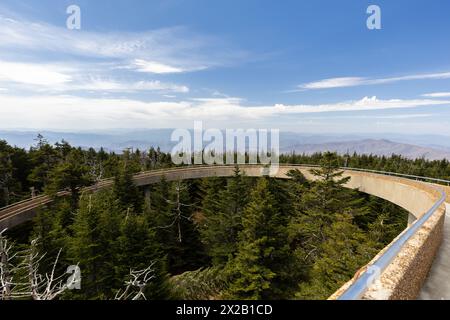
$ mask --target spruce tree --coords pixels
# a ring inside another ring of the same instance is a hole
[[[128,275],[131,269],[138,270],[143,270],[154,262],[154,278],[146,289],[145,293],[146,299],[165,299],[170,298],[170,289],[168,279],[166,258],[161,249],[161,245],[156,241],[155,230],[150,229],[144,216],[131,214],[122,220],[120,228],[120,235],[118,239],[117,264],[115,267],[116,279],[125,279]]]
[[[236,257],[230,260],[227,266],[227,273],[230,280],[230,284],[224,295],[226,298],[237,299],[265,299],[269,298],[272,284],[272,279],[277,276],[270,268],[271,258],[276,248],[272,245],[273,241],[273,235],[269,232],[272,230],[271,219],[276,214],[274,206],[275,204],[275,199],[269,191],[267,179],[261,179],[251,194],[250,201],[244,211],[242,220],[243,228],[239,235],[239,242]]]
[[[205,183],[206,187],[206,193],[203,203],[203,211],[205,218],[202,227],[202,239],[205,243],[214,265],[224,265],[228,261],[229,257],[234,255],[237,249],[238,236],[242,228],[242,217],[243,211],[248,201],[248,197],[250,186],[246,178],[242,176],[239,168],[235,168],[234,177],[227,179],[227,183],[224,190],[222,180],[212,179]]]
[[[312,267],[310,275],[310,281],[300,284],[299,290],[295,297],[301,299],[326,299],[333,293],[353,277],[357,270],[369,262],[377,252],[375,244],[371,242],[367,235],[357,225],[352,222],[352,214],[337,214],[335,221],[324,229],[325,241],[320,244],[320,254]]]
[[[119,202],[122,208],[136,212],[142,211],[143,201],[143,194],[135,184],[133,180],[133,172],[131,168],[125,163],[123,167],[116,175],[114,179],[114,184],[113,189],[114,195]]]
[[[72,208],[76,209],[81,188],[92,184],[93,180],[89,173],[89,167],[82,162],[82,156],[79,152],[73,151],[66,151],[64,154],[68,153],[65,160],[57,165],[49,172],[48,184],[46,187],[46,192],[55,197],[59,191],[66,189],[70,190]]]
[[[190,270],[195,270],[201,267],[208,261],[200,237],[198,227],[193,218],[195,209],[188,191],[189,189],[186,183],[179,182],[169,183],[164,179],[156,185],[151,194],[151,204],[146,213],[147,220],[150,227],[156,231],[156,237],[161,244],[163,252],[167,255],[169,272],[173,274],[178,274]]]
[[[44,256],[40,264],[41,274],[50,273],[54,262],[60,251],[61,251],[57,272],[58,274],[65,273],[68,264],[67,261],[68,245],[67,241],[69,236],[67,227],[70,222],[68,219],[72,214],[72,209],[70,201],[63,199],[59,199],[58,201],[48,207],[40,209],[37,215],[33,220],[34,226],[30,236],[29,242],[36,241],[36,249]]]
[[[114,288],[118,288],[122,286],[123,280],[116,277],[115,270],[117,263],[117,252],[119,251],[118,238],[120,235],[120,227],[121,221],[125,216],[119,203],[115,198],[111,190],[105,190],[94,194],[81,197],[80,202],[80,206],[76,213],[72,228],[73,236],[70,240],[69,250],[68,255],[74,265],[79,264],[82,274],[82,288],[81,292],[73,292],[76,296],[81,295],[81,297],[89,299],[102,299],[113,296]]]
[[[29,175],[28,179],[37,189],[42,190],[48,184],[50,177],[50,172],[61,160],[57,152],[48,142],[42,135],[38,135],[37,140],[37,145],[31,148],[29,153],[32,162],[33,168]]]

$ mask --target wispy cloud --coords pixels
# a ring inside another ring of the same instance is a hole
[[[91,92],[113,92],[127,93],[151,91],[165,93],[189,93],[189,87],[188,86],[164,82],[158,80],[132,81],[117,80],[109,76],[105,76],[91,75],[89,70],[84,67],[79,65],[26,63],[22,62],[10,62],[0,60],[0,84],[5,91],[9,89],[17,89],[23,93],[33,94],[37,93],[54,92],[56,93],[80,91]]]
[[[188,93],[190,89],[186,86],[173,84],[171,83],[167,83],[155,80],[156,81],[145,81],[131,82],[131,83],[97,79],[80,85],[66,88],[67,91],[75,91],[79,90],[94,91],[121,92],[151,91],[173,92],[176,93]]]
[[[66,73],[70,70],[59,66],[47,64],[37,64],[21,63],[0,61],[0,82],[12,82],[24,84],[43,86],[51,86],[65,84],[72,80],[71,76]]]
[[[229,49],[228,45],[214,38],[192,33],[188,28],[176,27],[151,30],[140,32],[96,32],[85,30],[75,31],[43,22],[25,19],[10,12],[5,15],[0,9],[0,87],[5,89],[0,92],[21,92],[25,95],[36,94],[76,94],[83,95],[87,93],[123,93],[125,97],[130,93],[141,93],[150,92],[162,94],[179,93],[185,94],[191,91],[187,85],[173,83],[154,78],[159,75],[176,74],[202,70],[223,65],[242,58],[242,51]],[[228,53],[236,52],[234,56]]]
[[[134,64],[139,72],[143,72],[154,73],[158,74],[175,73],[181,73],[185,71],[184,69],[152,61],[147,61],[139,59],[135,59]]]
[[[334,112],[357,111],[384,110],[391,109],[402,109],[426,106],[450,105],[450,101],[427,99],[391,99],[387,100],[379,99],[374,96],[372,97],[365,97],[361,100],[341,102],[332,104],[306,105],[274,105],[278,112],[291,113],[311,113]]]
[[[243,52],[234,49],[235,56],[229,55],[230,50],[224,50],[226,45],[220,41],[211,37],[195,34],[188,29],[183,27],[166,28],[133,33],[119,32],[109,32],[103,33],[83,30],[79,32],[37,21],[28,21],[21,18],[2,16],[0,11],[0,48],[13,49],[15,53],[20,52],[26,54],[48,52],[53,52],[98,59],[112,59],[125,65],[136,68],[141,71],[156,73],[171,73],[184,72],[218,66],[229,62],[242,56]]]
[[[450,92],[436,92],[434,93],[429,93],[421,95],[424,97],[435,98],[445,98],[450,97]]]
[[[190,126],[194,120],[202,120],[220,127],[228,127],[234,124],[241,126],[248,121],[255,123],[277,119],[277,126],[283,125],[280,116],[287,116],[292,121],[297,114],[299,120],[303,119],[299,115],[310,115],[324,113],[354,112],[375,110],[402,109],[450,105],[450,101],[424,99],[420,100],[384,100],[374,97],[361,99],[361,100],[318,105],[293,105],[249,106],[244,104],[244,100],[237,98],[198,99],[192,100],[148,102],[130,99],[102,98],[91,98],[63,95],[43,96],[45,95],[25,97],[0,94],[0,104],[6,108],[0,108],[0,128],[43,128],[64,130],[114,128],[140,128]]]
[[[140,59],[136,59],[133,64],[137,71],[141,72],[159,74],[183,73],[186,72],[197,71],[207,69],[207,67],[199,66],[187,68],[178,67],[152,61],[148,61]]]
[[[313,82],[311,82],[299,85],[297,90],[308,90],[327,89],[334,88],[351,87],[369,85],[375,85],[391,83],[403,81],[422,80],[445,79],[450,79],[450,72],[441,72],[443,73],[438,73],[420,74],[403,76],[399,77],[377,78],[353,77],[342,77],[325,79]]]

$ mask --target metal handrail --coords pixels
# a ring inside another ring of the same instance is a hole
[[[429,177],[420,176],[384,171],[360,168],[348,167],[340,167],[341,170],[347,170],[365,172],[388,175],[393,176],[403,177],[418,180],[425,181],[436,182],[440,184],[445,184],[450,185],[450,180],[447,180]],[[161,172],[174,171],[182,169],[188,169],[192,167],[211,167],[211,165],[189,165],[191,166],[172,167],[140,172],[135,175],[136,176],[142,175],[150,172],[155,173]],[[32,198],[22,200],[0,208],[0,211],[13,207],[20,204],[25,203],[33,199],[37,199],[45,197],[47,195],[39,195]],[[320,165],[314,164],[296,164],[280,163],[279,166],[288,166],[311,167],[320,167]],[[104,183],[112,182],[114,180],[111,178],[99,180],[95,185],[89,187],[96,188],[94,187],[98,185]],[[235,166],[234,164],[232,165],[212,165],[215,166]]]
[[[436,182],[440,184],[445,184],[450,185],[450,180],[441,179],[437,178],[422,176],[413,175],[394,172],[376,170],[360,168],[350,167],[340,167],[341,170],[345,170],[365,172],[372,173],[387,175],[392,176],[403,177],[422,181],[431,182]],[[311,167],[318,168],[316,167],[321,167],[320,165],[312,164],[280,164],[280,166],[292,166]]]
[[[342,167],[341,169],[356,171],[366,172],[373,173],[382,174],[386,175],[402,177],[415,179],[417,180],[433,182],[442,183],[449,185],[450,185],[450,180],[441,179],[429,177],[428,177],[406,174],[391,172],[367,169],[357,168],[347,167],[349,168]]]
[[[30,201],[31,200],[39,199],[40,198],[45,197],[45,195],[39,195],[34,197],[25,199],[15,202],[12,203],[6,206],[0,208],[0,211],[8,209],[16,206]]]
[[[371,264],[361,274],[354,283],[349,286],[338,298],[338,300],[359,300],[367,290],[370,284],[373,280],[373,274],[368,272],[369,267],[373,271],[378,271],[380,275],[398,254],[408,240],[410,240],[416,233],[428,220],[444,202],[446,199],[446,193],[441,189],[436,188],[441,194],[440,198],[422,217],[417,220],[400,235],[386,250],[386,251]]]

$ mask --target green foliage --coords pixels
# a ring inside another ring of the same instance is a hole
[[[222,179],[208,179],[204,181],[203,188],[204,195],[202,210],[204,217],[201,230],[203,240],[214,265],[225,265],[231,255],[233,257],[236,252],[239,232],[242,230],[242,217],[244,209],[248,201],[250,183],[247,179],[241,175],[240,169],[236,167],[234,177],[227,180],[225,186]]]
[[[163,252],[167,255],[168,263],[168,270],[173,274],[178,274],[187,270],[192,270],[197,269],[203,266],[208,262],[208,258],[206,254],[200,238],[198,227],[194,219],[194,213],[195,206],[191,204],[191,197],[188,191],[190,187],[185,183],[180,182],[168,183],[164,179],[152,190],[151,195],[150,205],[147,209],[146,215],[150,227],[155,229],[156,233],[156,239],[161,243]]]
[[[81,162],[81,155],[73,150],[64,152],[66,159],[65,161],[58,164],[49,172],[49,180],[45,190],[54,197],[59,191],[67,189],[71,191],[72,207],[76,208],[81,188],[92,184],[94,179],[90,176],[89,167]]]
[[[352,278],[356,271],[369,262],[370,260],[377,252],[375,245],[368,239],[367,235],[352,222],[353,217],[349,214],[338,214],[332,224],[324,228],[324,237],[326,240],[319,244],[319,254],[310,271],[310,282],[304,282],[300,284],[300,290],[295,296],[300,299],[326,299],[350,279]]]
[[[144,216],[142,215],[128,214],[122,222],[120,228],[121,235],[118,237],[117,252],[117,263],[115,267],[115,271],[117,279],[125,279],[131,269],[138,270],[142,270],[149,266],[149,265],[154,260],[155,277],[148,287],[146,288],[145,295],[147,299],[164,299],[169,297],[171,293],[169,289],[166,260],[160,245],[156,240],[155,231],[150,229]]]
[[[69,249],[68,254],[71,260],[72,264],[79,264],[83,274],[82,296],[92,299],[99,299],[113,295],[113,288],[120,287],[119,279],[115,278],[115,267],[118,261],[116,254],[118,247],[118,238],[120,234],[121,210],[118,202],[110,190],[100,192],[95,195],[88,195],[81,197],[79,208],[76,213],[72,229],[73,236],[69,240]]]
[[[0,206],[5,206],[9,204],[10,200],[10,189],[13,183],[13,168],[11,158],[12,151],[9,147],[4,141],[0,141]]]
[[[317,177],[317,181],[308,181],[299,170],[290,171],[288,181],[266,178],[258,179],[245,177],[237,167],[233,177],[204,179],[200,181],[170,182],[163,180],[149,188],[150,194],[144,203],[143,192],[133,182],[133,174],[139,171],[171,167],[170,155],[153,148],[147,152],[128,150],[119,155],[102,150],[74,148],[64,141],[51,145],[40,135],[36,144],[28,151],[10,146],[0,140],[0,206],[29,197],[29,187],[54,195],[62,189],[71,190],[71,198],[56,198],[54,204],[41,210],[35,220],[30,239],[38,238],[37,248],[47,256],[41,262],[42,273],[47,273],[60,249],[60,274],[69,264],[79,264],[82,271],[82,290],[69,292],[64,299],[104,299],[113,297],[123,284],[131,269],[144,269],[155,261],[155,277],[145,293],[148,299],[180,298],[185,299],[323,299],[328,297],[406,227],[406,212],[393,204],[344,188],[348,180],[338,168],[343,165],[446,178],[450,177],[449,161],[408,160],[398,156],[385,157],[349,155],[342,156],[330,153],[310,155],[282,155],[280,159],[285,162],[321,164],[310,172]],[[114,188],[90,194],[82,191],[83,186],[114,176]]]
[[[369,203],[371,215],[371,219],[367,221],[367,230],[372,241],[377,244],[378,247],[381,248],[390,243],[393,239],[399,235],[399,233],[407,227],[407,219],[405,219],[405,211],[391,203],[372,196],[369,196]]]
[[[69,228],[71,222],[72,209],[69,201],[61,200],[49,207],[40,210],[34,220],[34,227],[30,237],[29,241],[37,240],[36,249],[40,252],[45,255],[40,265],[42,274],[49,273],[53,263],[60,250],[62,249],[60,260],[59,268],[64,268],[63,265],[68,265],[67,254],[67,243]],[[66,270],[58,269],[59,273],[64,273]]]
[[[74,298],[103,299],[114,296],[117,291],[123,287],[123,279],[127,277],[131,269],[139,270],[147,267],[156,260],[155,270],[156,268],[155,278],[147,288],[146,295],[147,299],[160,299],[167,298],[169,293],[165,259],[159,244],[155,238],[155,233],[148,226],[145,217],[141,214],[136,214],[128,210],[124,210],[119,201],[111,190],[106,190],[95,194],[83,196],[80,200],[80,207],[76,214],[72,229],[73,236],[68,239],[68,255],[72,264],[79,264],[83,275],[83,283],[81,292],[71,292]]]
[[[49,183],[51,170],[58,164],[59,160],[59,156],[57,151],[40,135],[38,135],[36,147],[30,148],[30,157],[33,167],[33,168],[28,178],[29,180],[36,188],[41,190]]]
[[[183,300],[203,300],[220,299],[222,291],[227,288],[227,280],[221,267],[211,267],[209,268],[204,268],[193,271],[188,271],[179,275],[173,276],[170,280],[174,297]]]
[[[236,256],[228,261],[227,272],[230,279],[230,285],[225,294],[225,297],[241,299],[256,299],[269,298],[273,290],[273,284],[272,280],[276,277],[273,266],[276,264],[277,260],[279,240],[278,226],[276,223],[279,214],[276,209],[276,203],[275,199],[269,190],[269,183],[267,179],[260,179],[257,184],[251,195],[251,199],[243,213],[242,222],[242,230],[239,234],[239,242]]]
[[[115,198],[118,199],[119,203],[122,208],[138,212],[142,210],[143,202],[143,198],[142,194],[138,188],[133,181],[133,173],[129,165],[126,163],[122,169],[117,173],[114,179],[114,185],[113,190]]]

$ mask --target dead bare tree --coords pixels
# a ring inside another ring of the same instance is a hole
[[[153,267],[156,262],[154,261],[145,269],[139,271],[131,270],[129,275],[130,279],[125,282],[126,287],[123,291],[119,290],[115,296],[115,300],[146,300],[144,292],[146,288],[149,284],[151,280],[155,278],[155,270]]]
[[[169,204],[174,205],[174,209],[171,215],[173,217],[173,221],[169,225],[156,227],[158,229],[165,229],[173,227],[175,225],[177,225],[178,231],[178,240],[181,244],[182,240],[182,232],[181,223],[183,219],[190,221],[192,221],[193,215],[189,216],[182,215],[181,207],[190,207],[194,205],[185,204],[181,202],[181,191],[187,190],[187,186],[182,186],[179,180],[175,188],[176,194],[176,199],[177,200],[173,201],[169,199],[164,200]]]
[[[33,240],[27,257],[23,264],[28,271],[28,276],[30,287],[30,296],[35,300],[53,300],[64,293],[68,289],[74,285],[77,280],[71,277],[68,281],[65,273],[59,276],[55,276],[55,272],[62,249],[59,250],[50,274],[47,273],[43,275],[39,273],[39,268],[40,262],[45,256],[45,254],[41,255],[37,252],[36,247],[37,240]]]
[[[0,300],[11,300],[11,295],[12,275],[11,277],[12,260],[14,259],[14,255],[11,253],[12,245],[9,244],[7,239],[3,235],[6,229],[0,232],[0,292]]]
[[[97,161],[96,159],[89,159],[85,158],[85,162],[89,167],[89,176],[92,177],[93,181],[96,183],[100,182],[104,177],[104,169],[102,164],[101,161]]]
[[[43,275],[39,273],[39,264],[46,254],[40,255],[36,250],[37,240],[32,241],[30,248],[22,252],[12,253],[13,246],[8,241],[4,235],[5,229],[0,234],[0,284],[1,288],[0,295],[0,300],[10,300],[30,297],[34,300],[53,300],[64,293],[67,289],[74,285],[77,279],[73,278],[66,279],[66,275],[55,276],[56,267],[58,263],[61,251],[60,250],[54,263],[50,274]],[[21,262],[14,264],[13,262],[16,258]]]
[[[53,300],[59,297],[67,290],[74,288],[79,284],[80,278],[72,276],[67,279],[67,274],[56,276],[56,269],[62,250],[59,251],[52,267],[51,272],[43,275],[39,272],[41,262],[45,256],[40,254],[37,249],[37,239],[31,242],[30,248],[18,253],[13,253],[13,245],[9,243],[5,235],[6,229],[0,232],[0,300],[9,300],[29,298],[36,300]],[[146,299],[144,291],[147,287],[156,276],[154,266],[157,261],[152,261],[148,268],[138,271],[130,269],[129,280],[125,281],[126,288],[119,291],[114,298],[117,300],[137,300]],[[16,260],[21,261],[16,266],[13,262]]]

